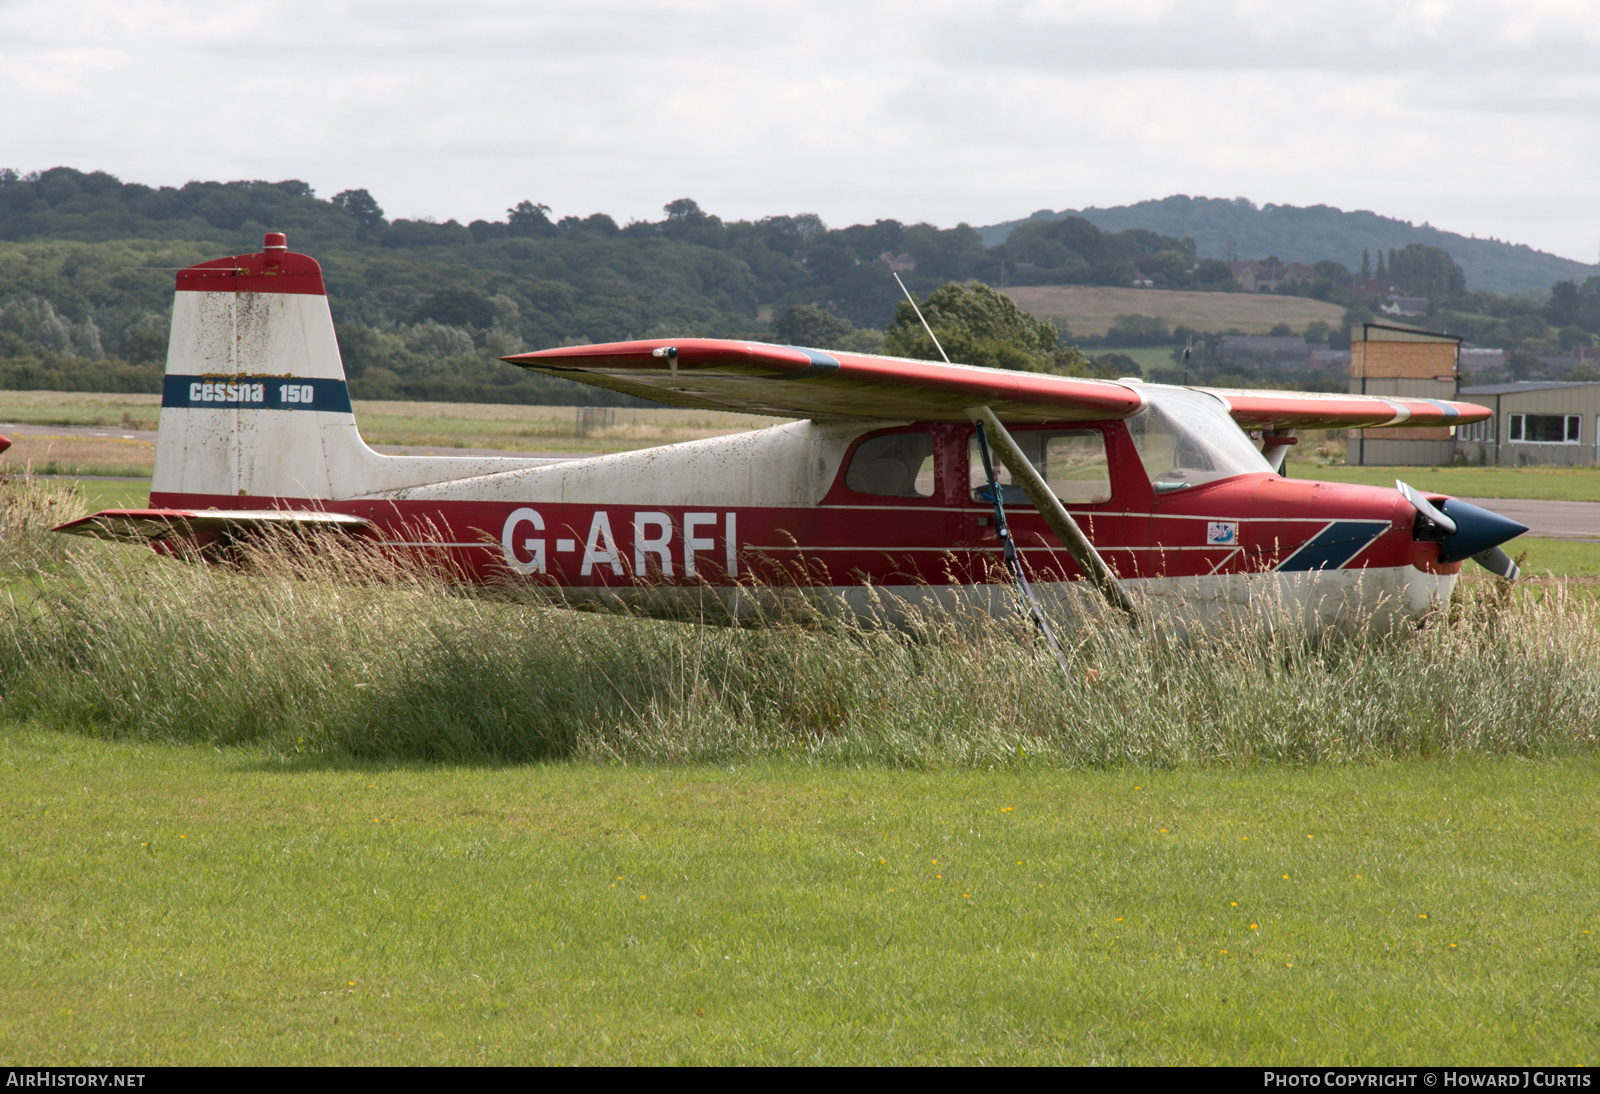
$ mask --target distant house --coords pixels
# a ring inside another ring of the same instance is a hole
[[[1348,373],[1352,357],[1351,350],[1334,350],[1325,345],[1315,345],[1310,347],[1310,367],[1315,368],[1336,368]]]
[[[1597,439],[1600,435],[1600,382],[1531,381],[1460,388],[1457,398],[1490,408],[1494,415],[1487,421],[1456,427],[1455,448],[1457,457],[1473,463],[1517,465],[1594,465],[1597,461]]]
[[[887,264],[892,271],[899,272],[907,272],[914,271],[917,267],[916,261],[911,254],[904,252],[898,254],[890,251],[885,251],[878,256],[878,260]],[[1017,264],[1018,269],[1024,264]],[[1032,264],[1028,264],[1031,269]]]
[[[1315,268],[1298,263],[1271,263],[1259,261],[1236,261],[1229,264],[1235,284],[1245,292],[1273,292],[1286,282],[1295,281],[1311,282],[1318,278]]]
[[[1401,294],[1400,287],[1387,279],[1368,279],[1353,281],[1350,287],[1352,292],[1359,295],[1366,295],[1375,296],[1388,300]]]
[[[1584,346],[1573,346],[1568,356],[1548,356],[1538,358],[1545,367],[1546,373],[1553,377],[1565,377],[1580,365],[1587,364],[1592,368],[1600,366],[1600,347]]]
[[[1380,306],[1379,310],[1384,313],[1396,316],[1419,316],[1426,315],[1428,308],[1428,302],[1427,298],[1400,296],[1388,297],[1388,302]]]
[[[1505,349],[1489,348],[1461,348],[1459,352],[1459,363],[1461,371],[1465,374],[1475,374],[1502,369],[1506,362],[1507,355]]]
[[[1569,351],[1569,356],[1546,358],[1540,359],[1548,363],[1559,362],[1566,370],[1582,363],[1587,363],[1591,365],[1600,365],[1600,347],[1590,346],[1572,346]]]

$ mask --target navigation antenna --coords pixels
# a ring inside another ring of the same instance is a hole
[[[904,285],[896,271],[891,271],[892,275],[902,290],[924,328],[946,364],[952,363],[942,347],[927,321],[921,312],[913,296]]]

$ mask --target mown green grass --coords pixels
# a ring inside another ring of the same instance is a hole
[[[1389,487],[1399,478],[1420,490],[1455,496],[1580,501],[1600,501],[1600,467],[1545,468],[1535,467],[1445,467],[1439,468],[1324,465],[1308,461],[1290,460],[1286,468],[1288,477]]]
[[[149,506],[150,480],[127,481],[85,480],[81,479],[75,482],[82,492],[87,513],[97,512],[105,509],[122,508],[144,508]]]
[[[1525,551],[1527,555],[1522,567],[1526,577],[1579,578],[1593,578],[1600,574],[1600,543],[1544,539],[1524,535],[1504,546],[1515,557]],[[1462,571],[1470,577],[1477,577],[1468,563]]]
[[[1087,772],[952,769],[918,772],[785,762],[671,768],[569,763],[500,767],[285,762],[262,751],[103,741],[12,726],[0,732],[6,901],[0,904],[0,1057],[48,1063],[1329,1063],[1584,1063],[1600,1033],[1597,1003],[1600,763],[1593,757],[1544,762],[1474,760],[1329,767]]]

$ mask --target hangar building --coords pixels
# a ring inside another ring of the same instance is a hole
[[[1489,421],[1456,427],[1455,456],[1473,464],[1540,465],[1593,465],[1600,461],[1600,382],[1560,382],[1531,381],[1461,388],[1458,399],[1489,407],[1495,414]]]

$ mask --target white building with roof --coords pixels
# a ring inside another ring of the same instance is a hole
[[[1455,450],[1457,458],[1475,464],[1534,465],[1592,465],[1600,462],[1600,382],[1527,381],[1460,388],[1457,399],[1489,407],[1494,413],[1489,421],[1456,427]]]

